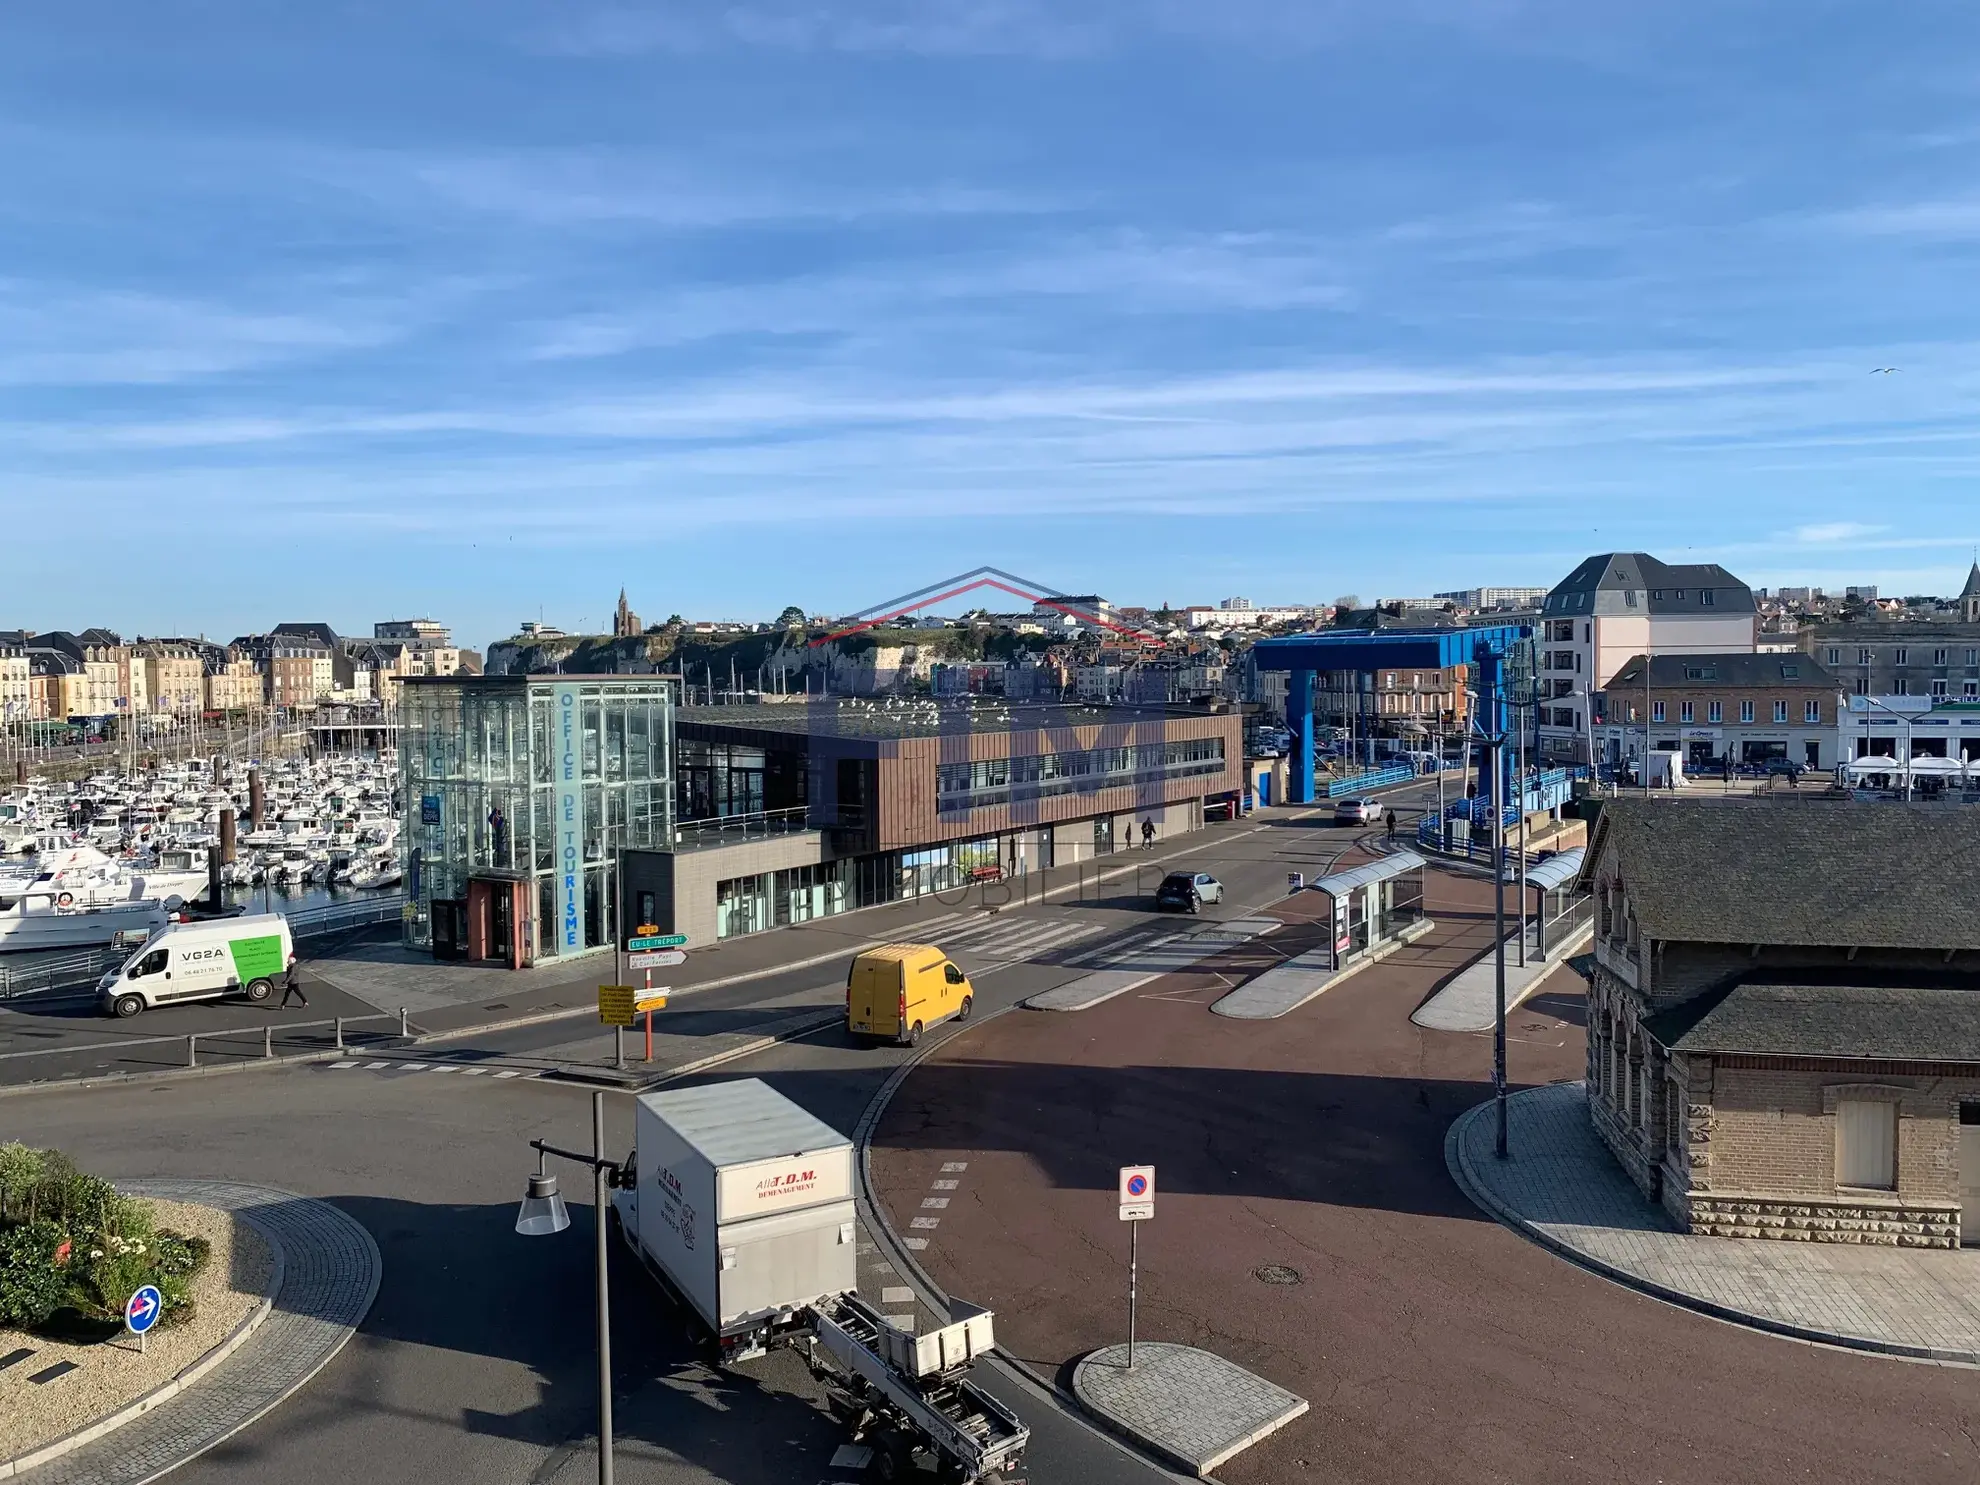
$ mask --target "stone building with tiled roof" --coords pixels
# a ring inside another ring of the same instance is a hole
[[[1622,799],[1607,803],[1591,837],[1581,880],[1597,904],[1588,1011],[1587,1103],[1597,1132],[1640,1188],[1686,1230],[1709,1234],[1943,1247],[1980,1242],[1980,807]]]

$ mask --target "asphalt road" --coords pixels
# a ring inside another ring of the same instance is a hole
[[[595,1405],[588,1226],[581,1175],[567,1178],[575,1226],[556,1240],[520,1240],[511,1231],[534,1136],[581,1148],[589,1139],[589,1093],[571,1085],[306,1064],[211,1078],[144,1079],[89,1089],[46,1088],[0,1101],[0,1135],[65,1149],[86,1166],[113,1176],[219,1176],[268,1184],[334,1201],[370,1229],[386,1259],[379,1299],[357,1338],[296,1398],[174,1477],[186,1481],[308,1482],[346,1476],[381,1482],[468,1479],[567,1484],[590,1476]],[[719,1375],[702,1363],[687,1326],[638,1270],[619,1263],[613,1272],[620,1476],[631,1485],[821,1481],[840,1436],[799,1359],[786,1353]],[[759,1075],[848,1132],[905,1051],[852,1043],[837,1024],[723,1068],[717,1077]],[[1212,916],[1232,917],[1282,896],[1285,870],[1324,871],[1356,833],[1283,816],[1192,850],[1190,863],[1219,874],[1231,891]],[[1138,1485],[1167,1478],[1012,1378],[989,1379],[1035,1430],[1027,1475],[1035,1485]],[[696,1009],[765,1015],[787,1005],[839,1003],[843,963],[779,973],[694,998]],[[1055,957],[976,962],[963,952],[986,1013],[1083,972]],[[1101,926],[1083,948],[1149,923],[1147,900],[1124,889],[1106,899],[1009,909],[1012,918],[1047,922],[1087,915]],[[463,1037],[450,1044],[464,1056],[498,1060],[569,1044],[583,1023],[559,1023]],[[81,1041],[116,1022],[61,1024],[15,1006],[0,1021],[8,1037],[48,1030]],[[247,1007],[173,1007],[174,1033],[208,1017],[239,1018]],[[609,1097],[612,1148],[631,1146],[630,1100]]]
[[[1049,1373],[1124,1333],[1126,1242],[1114,1209],[1117,1166],[1150,1161],[1158,1167],[1158,1215],[1141,1231],[1142,1337],[1207,1346],[1310,1399],[1311,1412],[1218,1470],[1233,1483],[1320,1479],[1367,1482],[1680,1480],[1710,1485],[1793,1479],[1914,1485],[1980,1479],[1980,1399],[1971,1372],[1875,1358],[1777,1339],[1655,1302],[1565,1263],[1483,1216],[1452,1184],[1442,1160],[1442,1138],[1456,1114],[1490,1096],[1490,1036],[1425,1032],[1407,1017],[1442,977],[1489,943],[1489,882],[1432,873],[1431,912],[1443,929],[1277,1022],[1238,1023],[1207,1012],[1222,987],[1209,973],[1177,974],[1077,1016],[1009,1015],[951,1042],[910,1075],[875,1135],[878,1194],[896,1215],[913,1211],[943,1161],[967,1158],[970,1168],[924,1258],[935,1279],[998,1311],[1001,1341]],[[1510,1020],[1509,1062],[1515,1084],[1580,1077],[1583,1063],[1580,980],[1560,970]],[[1257,1272],[1274,1264],[1297,1271],[1297,1284],[1265,1284]]]

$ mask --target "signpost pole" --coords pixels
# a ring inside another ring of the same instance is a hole
[[[653,1034],[653,1014],[650,1003],[645,1012],[644,1021],[645,1040],[644,1059],[648,1063],[652,1062],[653,1052],[652,1038]],[[651,969],[644,971],[644,988],[648,993],[646,998],[650,1001],[651,983]]]
[[[1138,1276],[1138,1234],[1139,1222],[1132,1221],[1128,1223],[1130,1233],[1130,1269],[1128,1335],[1128,1369],[1133,1369],[1135,1353]]]
[[[613,1030],[615,1044],[614,1059],[615,1070],[624,1070],[623,1026],[615,1024]]]

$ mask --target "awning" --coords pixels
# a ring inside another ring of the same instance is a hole
[[[1354,889],[1394,878],[1427,865],[1426,859],[1411,851],[1399,851],[1382,859],[1324,877],[1309,884],[1313,888],[1337,898]]]
[[[1558,854],[1526,869],[1526,881],[1529,887],[1544,890],[1554,889],[1571,882],[1580,872],[1585,856],[1585,848],[1577,847]]]

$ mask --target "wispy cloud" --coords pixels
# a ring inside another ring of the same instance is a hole
[[[1798,526],[1792,533],[1793,540],[1804,545],[1829,545],[1859,541],[1887,530],[1886,526],[1845,520]]]

